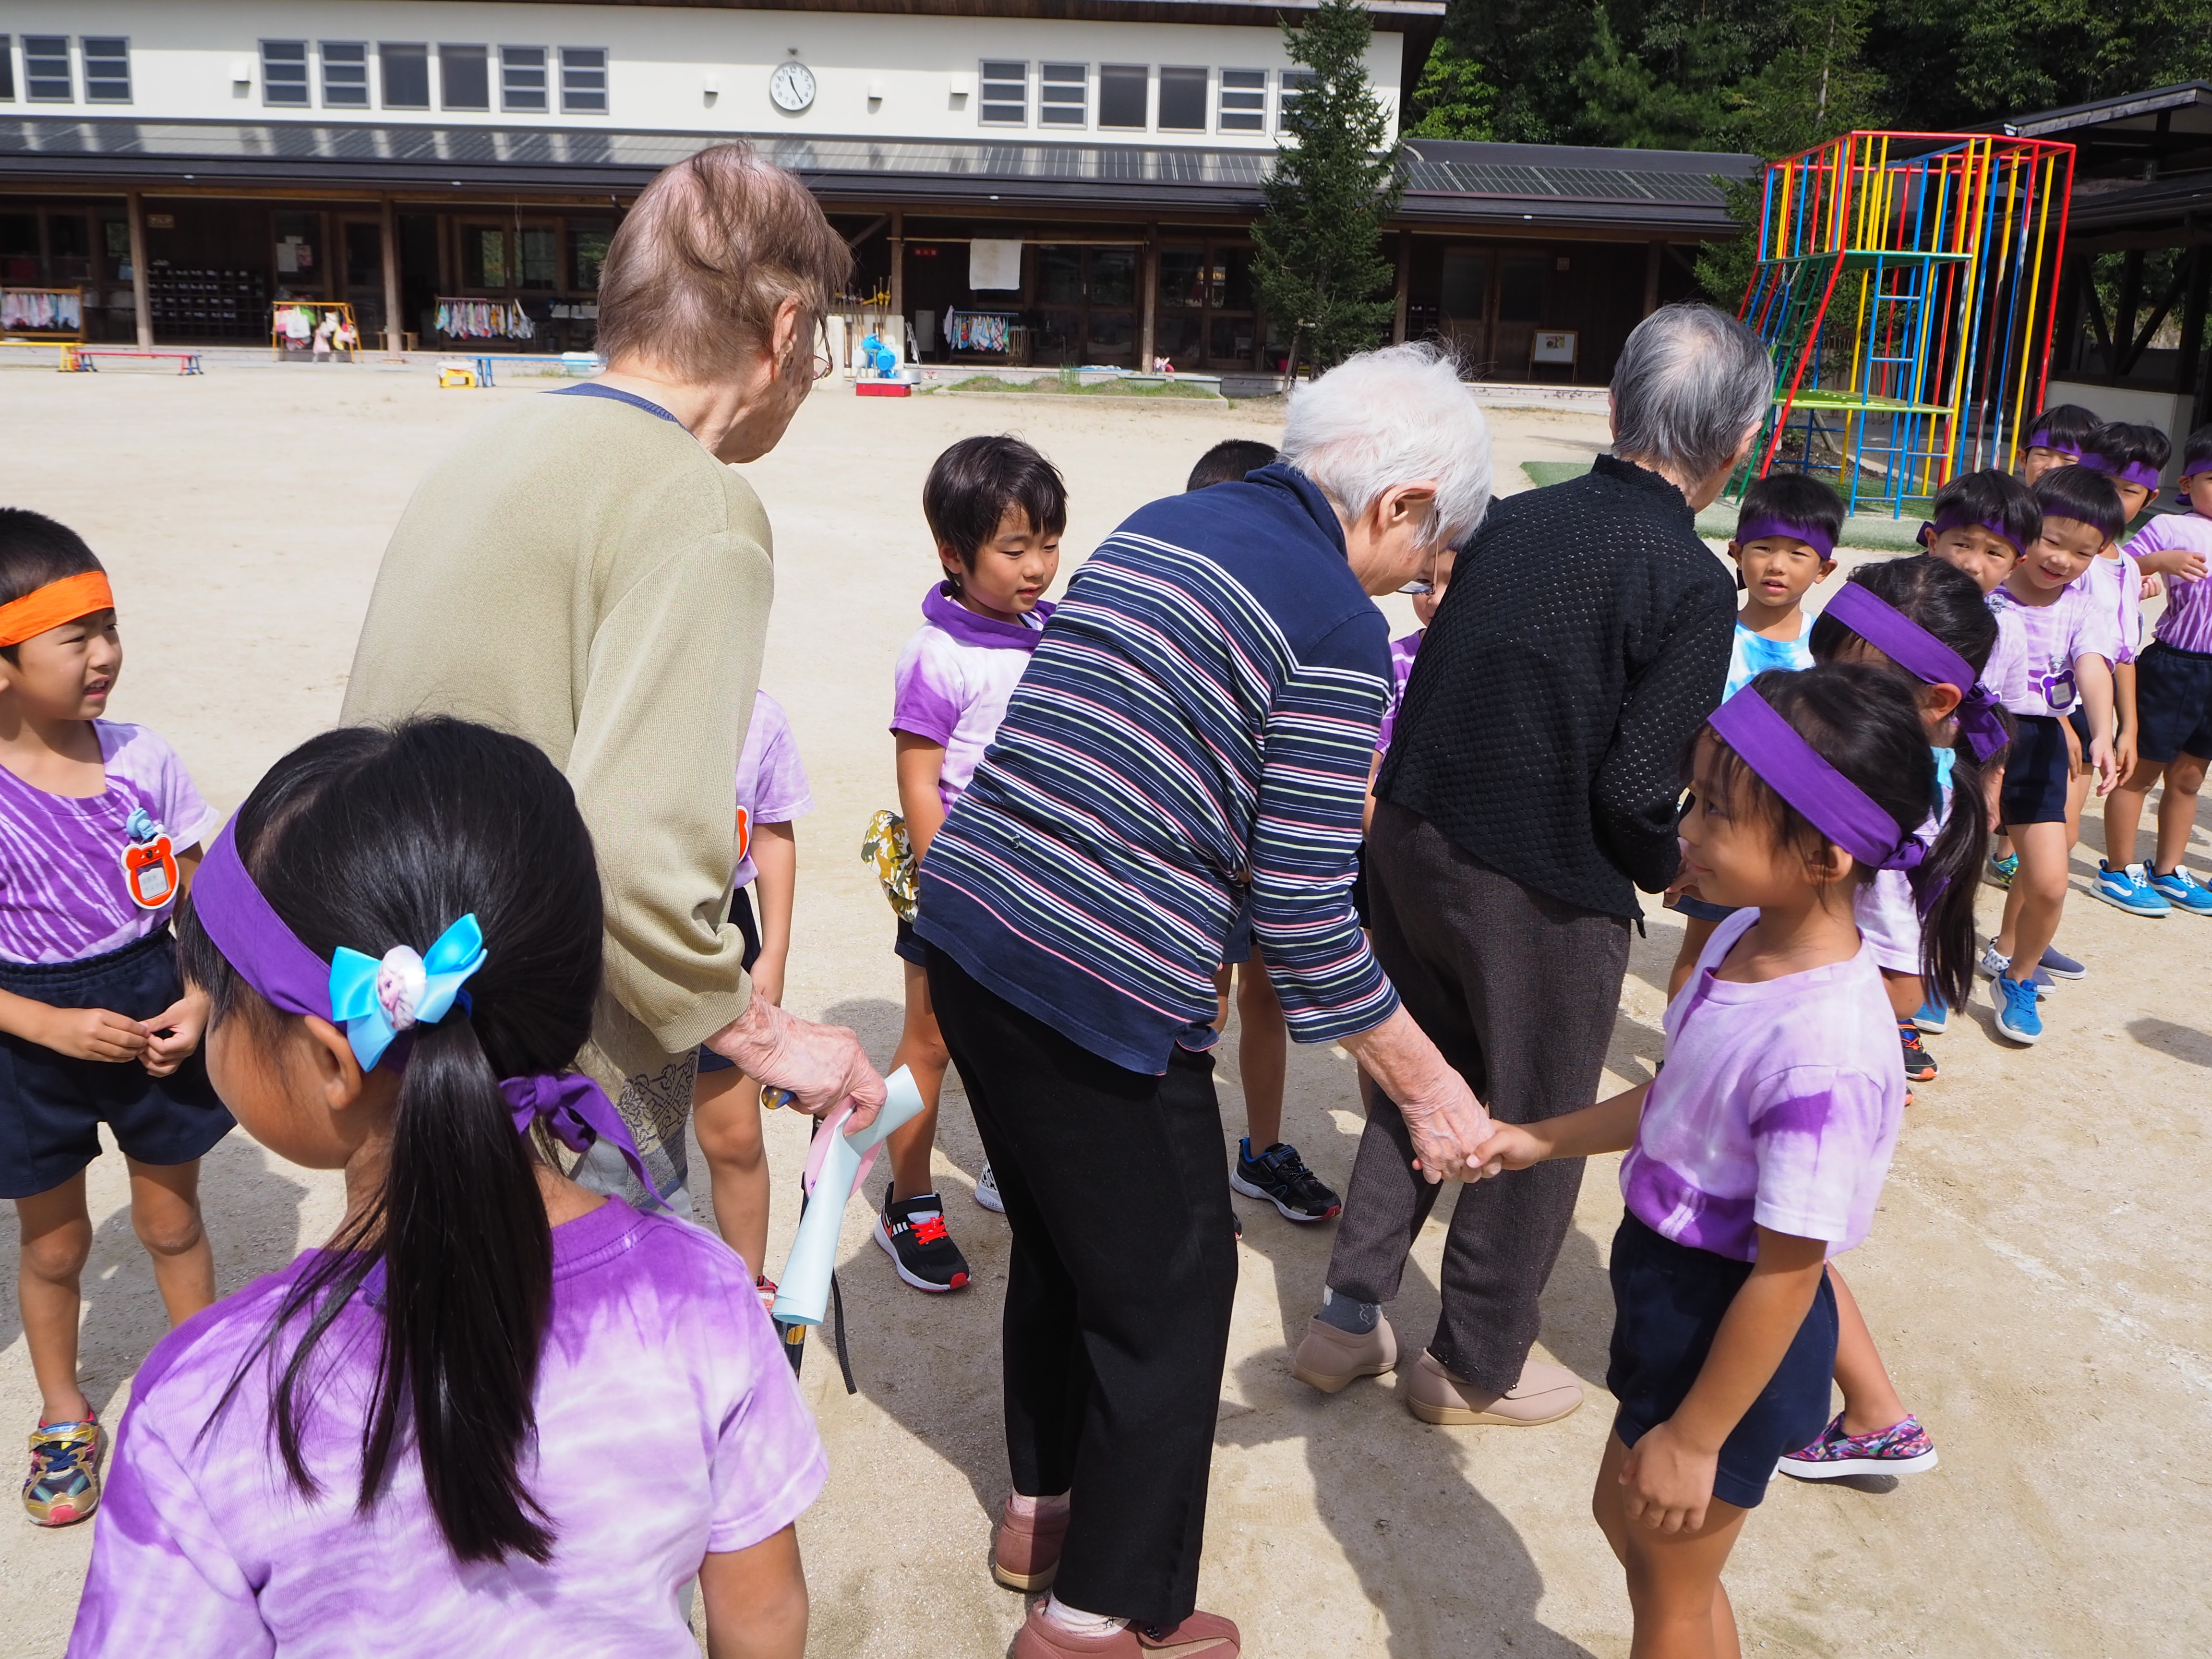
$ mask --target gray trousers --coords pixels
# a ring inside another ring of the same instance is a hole
[[[1412,1015],[1498,1121],[1522,1125],[1594,1103],[1630,952],[1627,921],[1568,906],[1530,890],[1458,849],[1421,817],[1378,802],[1366,842],[1365,866],[1374,950]],[[1540,1326],[1539,1301],[1571,1222],[1584,1164],[1580,1159],[1553,1162],[1467,1186],[1459,1194],[1443,1252],[1439,1323],[1429,1348],[1441,1365],[1479,1389],[1502,1393],[1515,1386]],[[1412,1140],[1397,1107],[1369,1083],[1366,1121],[1326,1281],[1340,1295],[1376,1304],[1395,1299],[1410,1247],[1442,1190],[1411,1168]]]

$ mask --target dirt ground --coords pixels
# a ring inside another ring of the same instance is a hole
[[[1933,1043],[1945,1072],[1911,1109],[1873,1239],[1844,1264],[1902,1387],[1942,1448],[1942,1469],[1901,1482],[1774,1486],[1740,1547],[1729,1581],[1751,1654],[2142,1656],[2212,1651],[2212,1478],[2195,1455],[2212,1437],[2212,1352],[2200,1262],[2212,1256],[2203,1190],[2211,1020],[2212,924],[2135,920],[2090,901],[2079,878],[2060,939],[2092,971],[2048,1004],[2049,1037],[2033,1052],[1999,1045],[1984,1000]],[[404,369],[212,367],[202,380],[0,374],[0,501],[46,510],[84,532],[114,571],[129,655],[115,712],[164,731],[226,811],[279,753],[332,720],[380,551],[415,482],[489,405],[538,389],[440,392],[421,362]],[[1610,1313],[1603,1261],[1620,1207],[1611,1158],[1596,1163],[1546,1303],[1545,1351],[1588,1380],[1589,1404],[1547,1429],[1436,1430],[1411,1418],[1389,1378],[1326,1400],[1289,1378],[1286,1357],[1319,1293],[1330,1239],[1243,1201],[1243,1279],[1220,1415],[1201,1601],[1241,1622],[1249,1653],[1279,1658],[1626,1656],[1626,1601],[1586,1506],[1610,1413],[1601,1385]],[[1060,462],[1073,492],[1066,568],[1135,505],[1179,488],[1194,458],[1224,435],[1273,436],[1279,408],[1006,399],[865,400],[825,387],[752,477],[775,525],[780,580],[764,682],[788,707],[818,806],[805,822],[791,1005],[857,1026],[880,1061],[895,1043],[900,983],[886,907],[856,854],[867,814],[892,799],[888,678],[933,568],[917,503],[930,458],[957,435],[1015,428]],[[964,1295],[927,1299],[898,1285],[852,1206],[844,1278],[860,1394],[848,1398],[824,1351],[802,1379],[832,1453],[830,1486],[803,1524],[817,1656],[1001,1655],[1024,1607],[988,1577],[988,1529],[1006,1488],[995,1380],[1005,1225],[969,1203],[979,1143],[954,1091],[939,1156],[951,1222],[977,1274]],[[207,1160],[206,1205],[225,1290],[283,1263],[335,1220],[336,1182],[283,1164],[234,1134]],[[112,1156],[92,1173],[98,1237],[86,1284],[83,1379],[111,1422],[163,1320]],[[93,1535],[0,1520],[0,1655],[54,1656],[62,1649]],[[1358,1133],[1350,1063],[1326,1049],[1294,1052],[1285,1129],[1322,1176],[1342,1188]],[[1650,1075],[1676,924],[1655,906],[1633,957],[1609,1061],[1608,1088]],[[1522,487],[1515,463],[1589,456],[1605,435],[1585,415],[1494,413],[1501,490]],[[0,1425],[30,1427],[37,1404],[15,1300],[15,1229],[0,1225]],[[1441,1209],[1392,1316],[1413,1350],[1434,1322]],[[787,1115],[770,1124],[781,1194],[798,1171],[804,1134]],[[1233,1040],[1224,1047],[1224,1137],[1242,1130]],[[2085,877],[2100,848],[2094,811],[2075,867]],[[778,1198],[776,1259],[796,1207]]]

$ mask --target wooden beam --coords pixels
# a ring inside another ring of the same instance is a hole
[[[150,314],[148,257],[143,197],[140,191],[133,191],[127,194],[126,201],[137,343],[140,349],[151,349],[155,343]]]
[[[890,265],[889,279],[889,307],[891,314],[903,318],[904,313],[903,274],[904,242],[903,231],[903,213],[896,211],[891,214],[890,252]]]
[[[1154,366],[1156,344],[1156,313],[1158,278],[1158,226],[1155,223],[1148,225],[1146,241],[1139,257],[1139,279],[1141,285],[1141,312],[1137,370],[1149,374]]]
[[[398,251],[397,244],[396,217],[392,198],[387,195],[380,200],[381,222],[382,272],[385,299],[385,348],[387,356],[397,357],[404,354],[405,318],[402,315]]]
[[[1407,337],[1409,312],[1409,286],[1412,238],[1411,232],[1401,230],[1399,237],[1396,263],[1392,343],[1403,343]]]

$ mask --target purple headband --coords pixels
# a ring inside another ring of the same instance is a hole
[[[1824,611],[1881,652],[1899,667],[1928,684],[1951,684],[1962,693],[1957,714],[1960,737],[1966,742],[1977,762],[1984,762],[2008,740],[1996,699],[1960,654],[1863,585],[1847,581],[1830,599]]]
[[[1911,871],[1920,864],[1928,848],[1915,836],[1901,832],[1892,816],[1821,757],[1751,685],[1746,685],[1717,709],[1708,723],[1757,775],[1831,841],[1863,864],[1877,869]]]
[[[246,870],[234,846],[235,817],[220,830],[194,875],[189,902],[203,930],[235,971],[264,999],[283,1012],[348,1024],[336,1012],[331,991],[334,966],[301,942],[269,903]],[[507,1078],[499,1083],[519,1133],[540,1120],[568,1150],[580,1152],[595,1139],[612,1144],[647,1190],[665,1198],[647,1173],[634,1139],[617,1110],[595,1081],[580,1073]],[[404,1034],[387,1051],[398,1068],[404,1066],[409,1048]]]
[[[1953,507],[1938,513],[1931,524],[1923,525],[1923,530],[1940,535],[1954,529],[1965,527],[1981,527],[1996,535],[2013,548],[2016,557],[2024,554],[2025,549],[2014,532],[1997,520],[1974,518],[1963,507]]]
[[[2147,489],[2155,494],[2160,488],[2160,481],[2158,471],[2142,462],[2130,462],[2118,466],[2105,456],[2094,453],[2081,453],[2079,463],[2088,470]]]
[[[2064,440],[2056,439],[2048,429],[2039,429],[2031,434],[2028,442],[2029,448],[2044,448],[2073,455],[2079,460],[2082,459],[2082,453],[2076,445]]]
[[[1771,537],[1782,537],[1803,543],[1814,548],[1824,560],[1832,557],[1835,544],[1834,538],[1820,526],[1794,523],[1773,514],[1762,514],[1740,523],[1735,538],[1739,544]]]

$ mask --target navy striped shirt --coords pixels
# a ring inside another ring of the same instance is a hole
[[[1116,1066],[1158,1075],[1177,1043],[1200,1049],[1212,1043],[1213,972],[1248,892],[1254,929],[1292,1034],[1300,1042],[1328,1042],[1378,1025],[1398,1005],[1358,927],[1350,896],[1369,771],[1390,678],[1386,621],[1350,571],[1339,520],[1322,492],[1296,469],[1278,464],[1236,483],[1156,501],[1132,516],[1085,562],[1045,629],[973,782],[933,842],[922,866],[918,933],[991,990]]]

